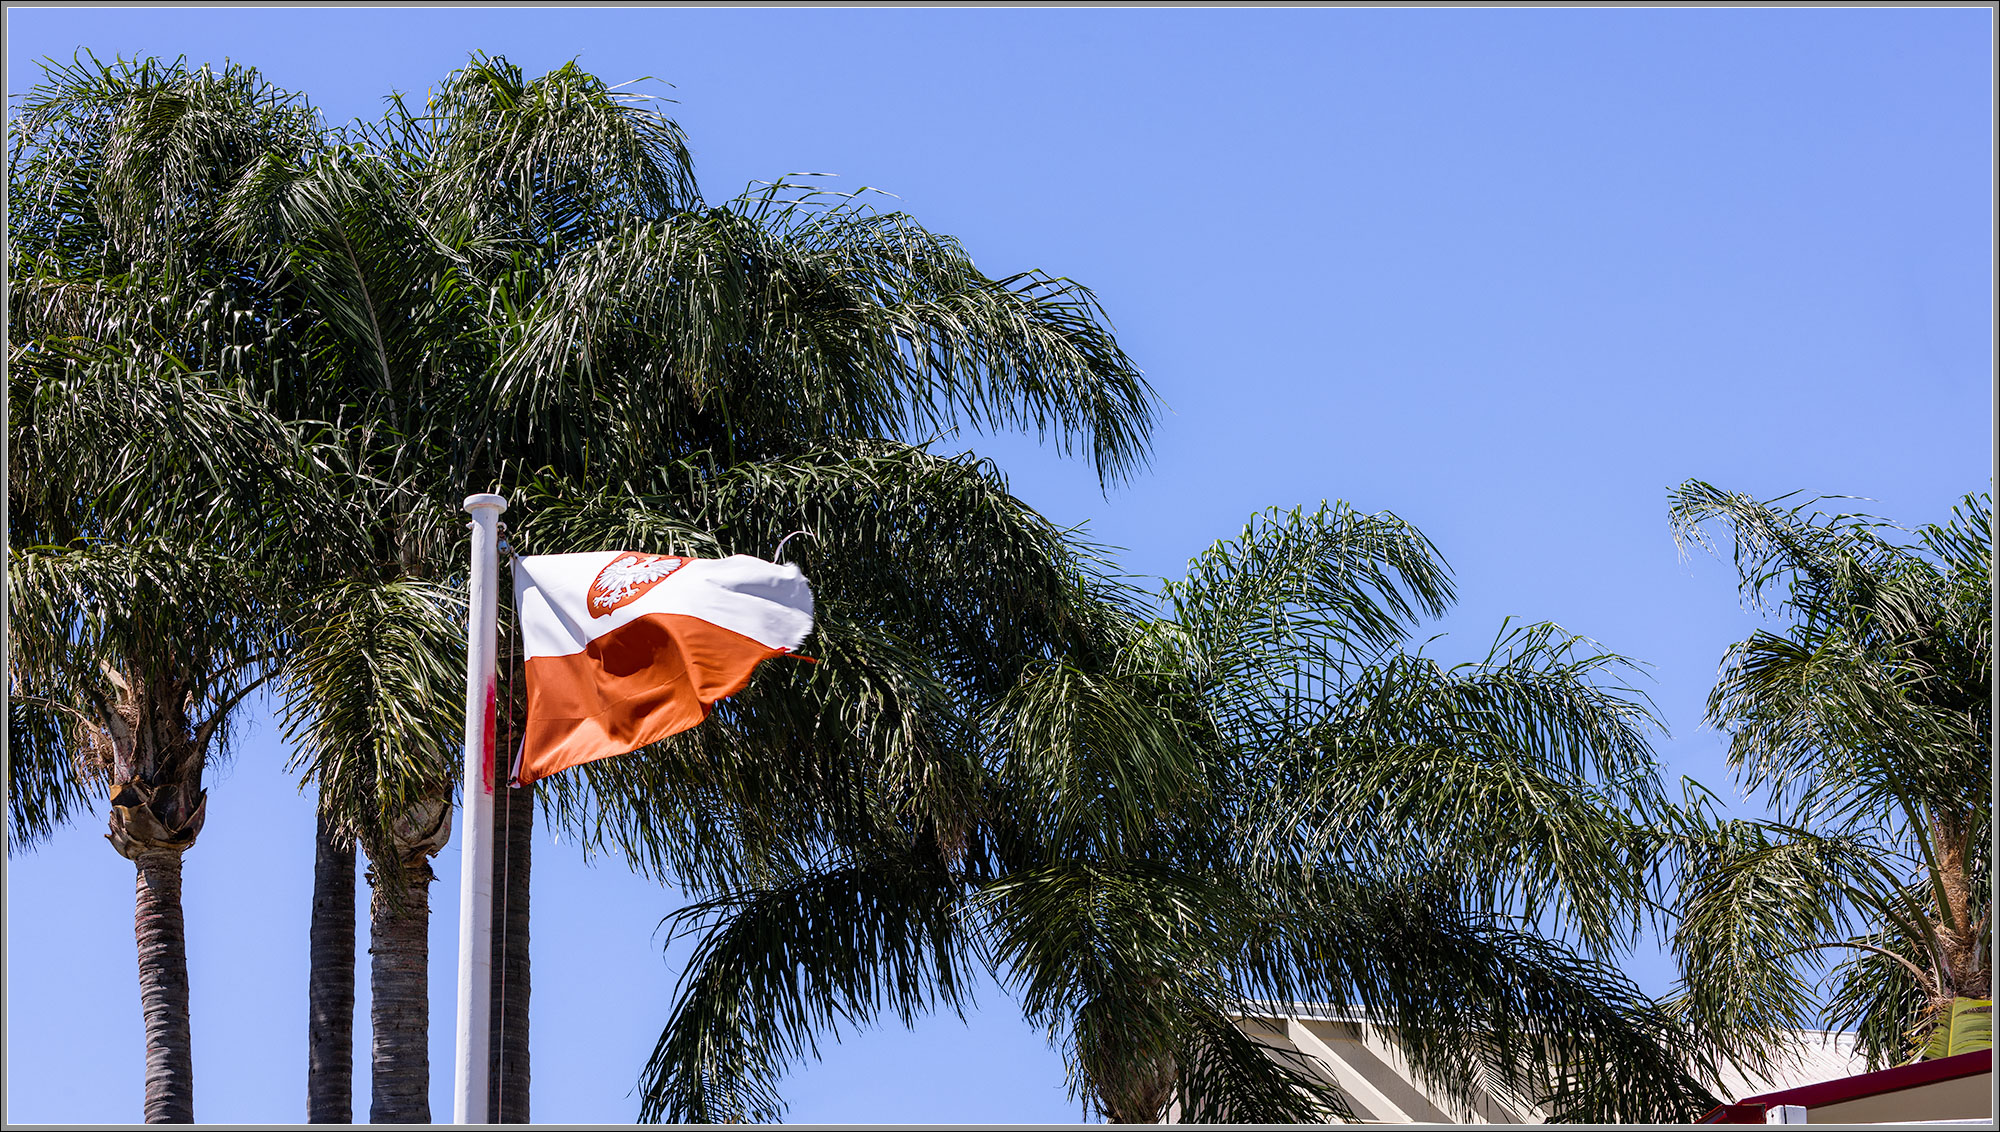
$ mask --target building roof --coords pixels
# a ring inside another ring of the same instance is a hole
[[[1851,1032],[1818,1030],[1794,1030],[1793,1053],[1753,1076],[1725,1066],[1717,1094],[1743,1103],[1763,1094],[1849,1077],[1867,1071],[1866,1057],[1858,1050],[1856,1035]]]
[[[1247,1002],[1240,1004],[1237,1025],[1274,1053],[1304,1054],[1347,1096],[1358,1119],[1387,1122],[1536,1124],[1549,1118],[1530,1098],[1508,1095],[1497,1088],[1477,1088],[1468,1101],[1446,1096],[1414,1070],[1401,1053],[1396,1029],[1358,1011],[1334,1009],[1318,1004]],[[1848,1077],[1867,1068],[1850,1032],[1797,1030],[1793,1053],[1756,1077],[1727,1070],[1718,1093],[1727,1098],[1774,1093]]]

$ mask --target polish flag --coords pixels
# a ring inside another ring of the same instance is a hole
[[[714,703],[743,689],[761,661],[793,652],[812,630],[812,594],[799,568],[742,555],[706,560],[627,551],[519,557],[514,564],[516,603],[526,654],[527,718],[516,779],[524,784],[585,762],[626,753],[700,724]]]

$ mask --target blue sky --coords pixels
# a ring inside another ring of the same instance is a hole
[[[1671,732],[1656,739],[1665,770],[1728,790],[1720,737],[1700,726],[1701,703],[1725,645],[1753,630],[1724,562],[1678,558],[1666,524],[1666,490],[1690,476],[1761,495],[1847,493],[1907,525],[1941,519],[1960,494],[1990,487],[1993,407],[1992,16],[1989,10],[1301,10],[51,9],[8,9],[7,93],[26,91],[38,56],[149,54],[251,63],[337,120],[375,114],[391,89],[419,94],[478,49],[539,72],[571,59],[609,80],[666,79],[711,199],[786,172],[838,173],[838,188],[879,187],[930,228],[958,236],[989,275],[1039,268],[1089,284],[1167,404],[1149,470],[1109,491],[1028,437],[959,437],[1006,469],[1019,496],[1122,552],[1131,573],[1164,576],[1261,509],[1342,498],[1419,524],[1454,566],[1463,598],[1430,650],[1452,660],[1481,654],[1503,618],[1550,619],[1649,664],[1646,683]],[[302,1120],[311,801],[285,776],[282,738],[259,708],[214,786],[208,825],[186,863],[198,1117],[229,1123]],[[7,866],[7,1120],[121,1123],[139,1117],[142,1059],[131,940],[131,873],[91,818]],[[679,958],[653,935],[675,895],[548,840],[536,847],[534,1114],[543,1121],[629,1121],[638,1108],[632,1085],[666,1014]],[[992,990],[974,1015],[851,1034],[785,1083],[795,1121],[1075,1121],[1060,1057]],[[457,842],[437,860],[432,943],[434,1113],[447,1115]],[[1637,955],[1631,970],[1655,991],[1670,977],[1657,956]]]

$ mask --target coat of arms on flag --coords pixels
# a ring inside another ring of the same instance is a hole
[[[626,551],[520,557],[514,567],[516,602],[526,656],[527,719],[516,780],[524,784],[582,763],[628,752],[699,724],[716,702],[744,688],[759,662],[796,650],[812,629],[812,591],[798,568],[743,555],[707,560]]]

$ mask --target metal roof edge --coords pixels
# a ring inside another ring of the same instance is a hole
[[[1811,1108],[1973,1075],[1992,1070],[1992,1051],[1988,1049],[1861,1074],[1742,1098],[1739,1104],[1793,1104]]]

